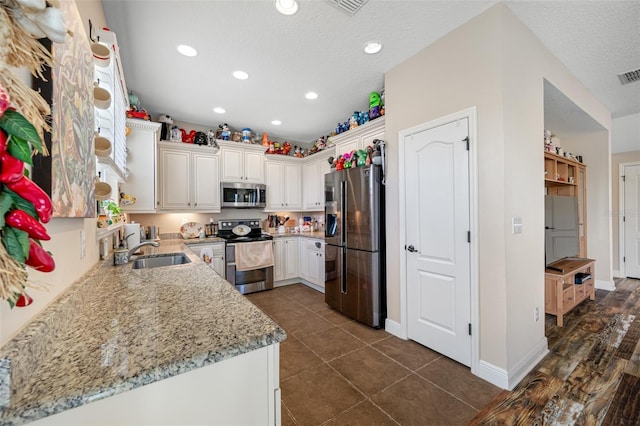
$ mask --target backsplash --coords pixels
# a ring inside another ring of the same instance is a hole
[[[143,226],[148,226],[153,225],[159,228],[159,234],[179,232],[181,225],[186,222],[195,222],[203,224],[209,223],[211,218],[215,224],[222,219],[261,219],[264,229],[268,228],[266,223],[268,214],[276,214],[279,216],[287,216],[297,222],[300,217],[309,216],[321,220],[324,215],[324,211],[310,212],[275,212],[267,213],[261,210],[255,209],[224,209],[219,213],[175,213],[153,214],[127,214],[127,221],[139,223]]]

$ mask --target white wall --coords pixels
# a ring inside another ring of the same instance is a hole
[[[52,240],[43,243],[44,248],[52,253],[56,264],[56,269],[49,273],[40,273],[29,268],[29,281],[39,288],[44,286],[44,290],[27,288],[28,293],[34,298],[33,304],[27,307],[10,309],[6,302],[0,303],[0,347],[8,340],[21,328],[58,296],[71,284],[79,278],[93,266],[99,259],[98,243],[96,239],[96,219],[57,218],[45,225]],[[101,0],[82,0],[77,3],[88,36],[88,19],[92,19],[94,26],[105,26],[104,14]],[[85,234],[86,254],[81,259],[81,240],[80,235],[83,230]],[[30,75],[23,71],[21,77],[26,81],[30,81]]]
[[[640,150],[640,113],[637,113],[613,119],[612,122],[611,138],[612,142],[612,153],[620,153]]]
[[[480,360],[512,374],[544,340],[544,323],[533,321],[533,308],[544,306],[544,217],[543,149],[542,138],[544,127],[543,81],[545,77],[605,128],[610,128],[610,115],[595,99],[504,5],[498,4],[444,37],[386,74],[386,137],[389,148],[389,168],[387,208],[388,223],[398,223],[398,173],[403,172],[398,157],[398,131],[476,105],[478,114],[478,151]],[[404,254],[396,234],[388,232],[388,313],[391,320],[401,322],[400,305],[399,260]],[[522,217],[523,234],[511,234],[511,218],[515,216]],[[610,228],[604,225],[602,231],[605,246],[610,247]]]
[[[620,252],[620,231],[622,216],[620,206],[620,183],[619,168],[622,163],[640,162],[640,150],[635,151],[612,154],[611,159],[611,199],[612,235],[613,244],[612,247],[612,256],[613,274],[617,277],[621,277]],[[616,124],[614,119],[614,130],[611,135],[615,136]],[[638,140],[640,145],[640,137]],[[612,145],[614,144],[612,139]]]

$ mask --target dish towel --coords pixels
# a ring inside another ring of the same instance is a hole
[[[261,241],[257,242],[236,243],[235,248],[235,255],[236,271],[244,271],[269,267],[274,265],[274,261],[272,245],[272,241]]]

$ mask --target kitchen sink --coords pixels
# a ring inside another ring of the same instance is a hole
[[[137,257],[133,262],[132,269],[142,269],[178,265],[192,262],[184,252],[180,252],[178,253],[171,253],[156,255],[146,255]]]

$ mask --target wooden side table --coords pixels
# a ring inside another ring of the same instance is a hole
[[[557,326],[563,326],[563,316],[588,297],[592,300],[595,300],[595,260],[583,258],[565,258],[554,263],[545,269],[545,312],[557,316]],[[586,274],[591,276],[583,280],[582,284],[576,284],[576,274]],[[550,267],[557,268],[552,270]]]

